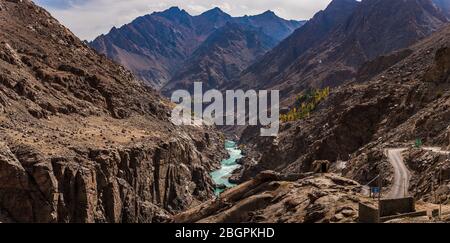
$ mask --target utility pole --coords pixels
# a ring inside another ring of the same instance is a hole
[[[407,196],[407,187],[406,189],[407,185],[406,187],[407,181],[405,178],[404,183],[404,198],[408,197]]]
[[[380,204],[382,192],[382,175],[381,172],[378,180],[379,193],[378,191],[378,203]]]
[[[440,195],[439,198],[439,219],[442,220],[442,203],[441,200],[442,202],[441,198],[442,199]],[[439,184],[439,187],[443,186],[442,185],[442,166],[440,169],[439,182],[440,180]]]
[[[380,173],[378,180],[378,188],[379,186],[378,191],[378,222],[381,217],[381,205],[380,201],[381,203],[382,187],[382,174]]]

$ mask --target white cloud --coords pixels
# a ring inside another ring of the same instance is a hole
[[[137,17],[157,11],[162,11],[173,6],[177,6],[185,10],[191,14],[196,15],[208,9],[215,7],[219,7],[224,11],[234,16],[251,15],[262,13],[267,10],[271,10],[281,17],[288,19],[308,19],[312,17],[314,13],[324,8],[332,0],[125,0],[35,0],[37,4],[44,7],[66,26],[82,39],[91,40],[102,33],[106,33],[114,26],[118,27],[122,25],[130,22]]]

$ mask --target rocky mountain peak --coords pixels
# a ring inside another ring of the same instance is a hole
[[[179,8],[179,7],[174,6],[176,7],[172,7],[164,11],[160,12],[153,13],[152,15],[157,16],[159,16],[176,22],[182,24],[190,24],[191,18],[192,16],[184,10]]]
[[[238,23],[228,22],[209,36],[197,49],[192,55],[182,66],[182,67],[168,84],[162,88],[162,92],[168,96],[175,90],[180,89],[192,90],[193,86],[193,82],[203,82],[205,88],[216,89],[228,84],[238,78],[241,71],[276,45],[276,40],[264,33],[261,29]]]
[[[160,12],[161,14],[174,15],[182,13],[183,9],[182,11],[179,7],[175,6],[173,6],[169,8],[168,9],[161,12]]]
[[[231,17],[231,16],[223,11],[219,7],[215,7],[215,8],[209,10],[201,14],[201,16],[202,16],[210,18],[225,17]]]
[[[385,54],[402,48],[410,45],[420,39],[429,35],[443,26],[447,21],[446,17],[434,6],[431,0],[402,1],[382,0],[369,0],[362,1],[360,5],[342,30],[342,32],[346,32],[349,38],[356,38],[362,49],[366,50],[365,54],[369,60],[374,58],[381,54]],[[401,31],[405,28],[412,31]]]
[[[278,17],[275,13],[274,11],[268,10],[261,14],[261,16],[262,16],[270,18]]]
[[[337,11],[341,11],[344,9],[348,9],[346,8],[357,6],[360,2],[361,1],[353,0],[333,0],[326,8],[324,11],[328,12]]]

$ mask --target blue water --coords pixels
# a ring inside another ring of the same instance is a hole
[[[229,178],[234,170],[240,167],[240,165],[236,163],[237,160],[243,157],[242,152],[237,146],[235,142],[227,140],[225,143],[225,148],[229,154],[229,158],[221,161],[221,168],[211,173],[211,176],[216,185],[224,185],[228,188],[232,188],[236,185],[229,182]],[[216,188],[215,192],[216,196],[223,192],[223,190]]]

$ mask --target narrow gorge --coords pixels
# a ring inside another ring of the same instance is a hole
[[[227,140],[225,142],[225,149],[227,150],[229,158],[222,160],[220,169],[215,171],[210,174],[216,186],[215,193],[216,195],[220,195],[225,189],[233,187],[237,185],[231,182],[230,183],[230,178],[235,170],[239,169],[240,165],[238,164],[238,160],[244,157],[241,150],[237,146],[236,142]]]

